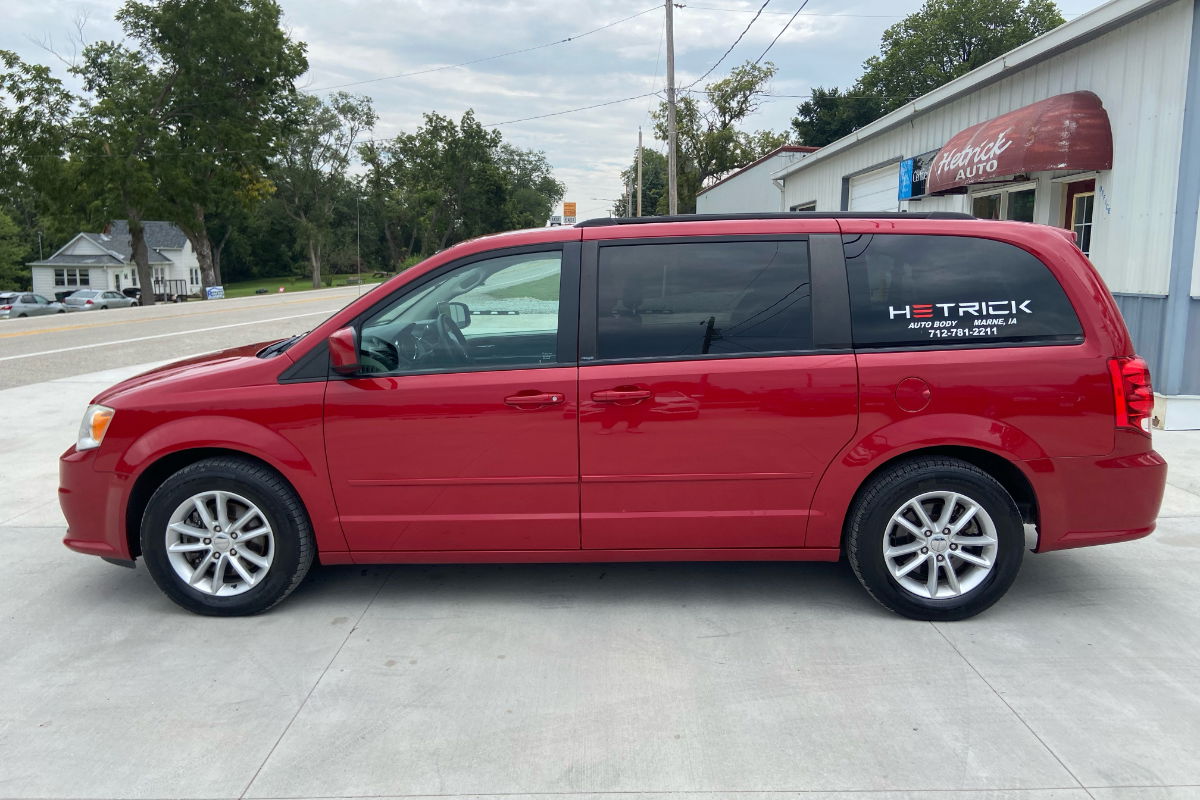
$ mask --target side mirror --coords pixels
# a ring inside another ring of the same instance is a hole
[[[345,327],[334,332],[328,339],[328,344],[331,366],[336,373],[343,375],[352,375],[360,371],[362,366],[358,357],[357,334],[353,327]]]
[[[471,321],[471,312],[467,304],[460,302],[445,302],[439,304],[439,313],[447,314],[450,318],[460,330],[469,326]]]

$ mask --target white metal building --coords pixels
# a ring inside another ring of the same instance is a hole
[[[792,164],[819,148],[805,146],[782,146],[697,193],[697,213],[771,212],[786,211],[779,188],[771,180],[772,174]]]
[[[49,297],[83,288],[118,291],[138,284],[127,220],[116,220],[102,233],[82,232],[48,258],[30,263],[33,292]],[[197,258],[185,234],[172,222],[146,221],[143,226],[156,291],[174,294],[195,294],[201,290],[202,279]]]
[[[1169,428],[1200,428],[1200,269],[1193,269],[1200,238],[1200,0],[1113,0],[912,102],[852,134],[774,172],[774,183],[782,183],[782,206],[789,210],[966,211],[983,218],[1015,219],[1071,228],[1116,297],[1140,352],[1150,362],[1159,399],[1155,423]]]

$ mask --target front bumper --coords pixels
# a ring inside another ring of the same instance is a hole
[[[94,469],[96,450],[78,451],[72,446],[60,458],[59,503],[69,526],[63,543],[72,550],[113,560],[129,562],[133,559],[126,533],[125,506],[128,493],[128,478],[117,473],[101,472]]]

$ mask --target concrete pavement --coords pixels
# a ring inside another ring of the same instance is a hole
[[[65,550],[55,496],[57,455],[73,440],[83,406],[93,394],[144,365],[0,389],[0,555],[0,798],[235,798],[374,797],[770,800],[786,796],[828,800],[1013,799],[1181,800],[1200,796],[1200,681],[1200,432],[1156,433],[1156,444],[1173,463],[1159,532],[1139,542],[1029,557],[1010,595],[979,618],[949,625],[912,622],[884,612],[867,597],[844,564],[714,564],[342,567],[318,569],[287,602],[260,618],[217,620],[187,614],[162,597],[144,569],[124,570]]]

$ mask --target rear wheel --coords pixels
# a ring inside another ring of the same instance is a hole
[[[987,609],[1007,591],[1018,572],[1024,553],[1024,524],[1015,503],[1001,484],[982,470],[966,462],[946,457],[919,457],[897,465],[872,479],[862,490],[847,519],[847,556],[857,576],[871,595],[885,607],[910,618],[935,621],[964,619]]]
[[[161,589],[180,606],[197,613],[222,616],[249,615],[265,611],[289,595],[309,571],[315,551],[309,520],[297,495],[280,475],[260,464],[231,456],[203,460],[183,469],[168,478],[151,497],[143,517],[140,539],[146,566]]]

